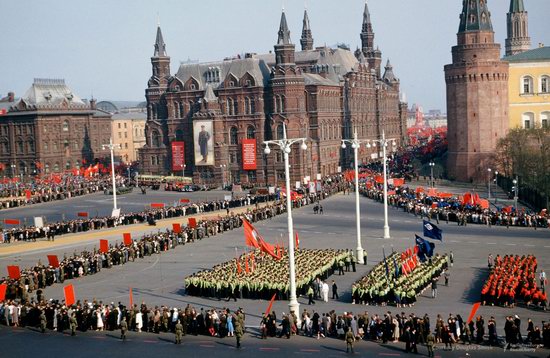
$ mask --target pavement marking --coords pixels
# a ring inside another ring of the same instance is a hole
[[[215,346],[213,345],[208,345],[202,344],[198,346],[200,346],[201,347],[212,348]]]
[[[456,240],[448,240],[448,242],[455,243],[459,242]]]
[[[320,352],[320,350],[318,349],[300,349],[301,352]]]
[[[550,248],[550,246],[544,246],[544,248]]]
[[[401,356],[401,354],[397,353],[380,353],[377,355],[384,356]]]
[[[469,243],[475,244],[479,244],[479,242],[477,241],[472,241]]]
[[[323,234],[323,232],[321,232],[320,232],[317,231],[312,233],[316,234]]]
[[[143,343],[155,344],[159,342],[158,341],[150,340],[143,340]]]
[[[511,246],[515,246],[517,245],[512,243],[508,243],[504,245]]]
[[[93,336],[90,338],[95,339],[106,339],[106,337],[104,336]]]
[[[258,349],[261,351],[279,351],[280,349],[281,348],[273,347],[262,347]]]
[[[528,247],[535,247],[535,245],[530,244],[526,244],[523,246]]]
[[[487,243],[487,245],[495,245],[498,243],[489,242],[491,243]]]

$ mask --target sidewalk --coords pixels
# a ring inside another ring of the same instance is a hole
[[[147,232],[156,231],[163,231],[167,229],[172,230],[172,223],[179,223],[186,227],[189,218],[203,219],[211,219],[226,215],[226,209],[216,211],[201,213],[193,215],[164,219],[156,221],[156,226],[151,226],[146,223],[120,226],[106,229],[89,231],[57,236],[54,242],[43,239],[35,242],[19,242],[7,244],[0,244],[0,257],[48,249],[52,250],[73,244],[84,243],[99,239],[106,239],[114,241],[122,241],[123,233],[131,233],[134,240],[138,239]],[[233,208],[230,212],[234,214],[241,214],[246,212],[250,209],[254,209],[256,205],[251,205],[237,208]],[[258,204],[258,207],[264,207],[272,203],[272,202]]]

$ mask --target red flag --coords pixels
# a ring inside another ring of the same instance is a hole
[[[193,228],[195,228],[197,225],[196,219],[194,218],[189,218],[188,221],[188,227]]]
[[[401,178],[395,178],[394,177],[393,182],[394,187],[399,187],[404,185],[405,181],[405,179]]]
[[[51,266],[55,268],[59,267],[59,261],[57,255],[47,255],[48,261],[50,266]]]
[[[164,208],[165,204],[164,206],[164,203],[151,203],[151,208]]]
[[[245,240],[247,246],[256,248],[260,248],[258,241],[261,237],[256,229],[245,219],[243,219],[243,226],[244,230]]]
[[[266,317],[270,312],[271,310],[276,297],[276,294],[274,294],[271,299],[269,304],[265,312]]]
[[[374,179],[375,179],[375,182],[379,184],[383,184],[384,182],[383,176],[379,175],[376,175]]]
[[[72,284],[70,284],[64,287],[65,304],[68,306],[71,306],[76,302],[74,288]]]
[[[88,212],[78,212],[77,215],[79,217],[88,217]]]
[[[481,303],[480,302],[476,302],[472,307],[470,314],[468,318],[467,323],[470,323],[474,317],[476,313],[479,308]]]
[[[109,244],[108,240],[102,239],[100,241],[100,252],[105,253],[107,253],[109,250]]]
[[[20,278],[20,271],[19,266],[13,265],[15,266],[7,266],[8,274],[11,279],[16,279],[16,280]]]
[[[180,233],[181,231],[181,225],[178,223],[174,223],[172,224],[173,230],[176,233]]]
[[[239,275],[242,274],[242,268],[240,264],[240,260],[238,259],[237,258],[236,264],[237,268],[237,272]]]
[[[295,243],[296,249],[299,249],[299,239],[298,232],[296,232],[295,237]]]
[[[29,200],[31,199],[32,194],[30,190],[26,189],[25,192],[26,199]]]
[[[189,203],[190,201],[189,199],[185,198],[181,198],[180,201],[180,203]]]
[[[275,249],[272,245],[266,242],[260,237],[258,240],[260,248],[261,251],[268,254],[274,258],[276,259],[280,259],[279,258],[275,253],[274,251]]]
[[[132,289],[133,288],[129,287],[129,306],[130,308],[133,307],[133,294]]]
[[[245,257],[245,271],[248,275],[250,272],[250,271],[248,259],[249,258]]]
[[[4,223],[7,225],[18,225],[20,224],[20,220],[16,219],[4,219]]]
[[[129,246],[133,243],[132,242],[131,233],[123,233],[123,241],[124,245]]]
[[[5,296],[7,289],[7,284],[1,284],[0,287],[0,302],[4,301],[5,300]]]

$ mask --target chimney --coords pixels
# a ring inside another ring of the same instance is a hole
[[[8,92],[8,102],[14,102],[15,98],[15,93],[13,92]]]
[[[90,103],[90,107],[92,110],[96,110],[97,109],[96,106],[96,99],[92,98],[89,103]]]

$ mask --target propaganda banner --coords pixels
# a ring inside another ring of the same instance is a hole
[[[184,142],[182,141],[175,141],[171,143],[172,148],[172,171],[176,172],[180,172],[184,169],[185,161]]]
[[[242,139],[242,156],[243,170],[257,170],[256,151],[256,139]]]
[[[213,121],[193,121],[194,145],[194,150],[195,166],[213,166],[215,161],[214,160],[213,126]]]

